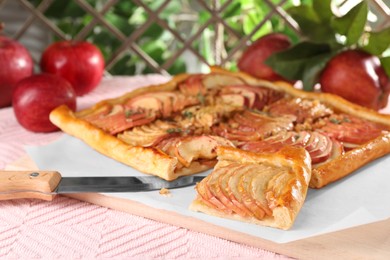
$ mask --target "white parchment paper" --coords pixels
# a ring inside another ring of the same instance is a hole
[[[219,218],[188,210],[188,206],[195,197],[194,187],[189,187],[171,190],[172,197],[161,196],[158,191],[129,193],[112,193],[108,195],[141,202],[151,207],[174,211],[183,215],[197,218],[210,223],[272,241],[278,243],[284,243],[360,225],[366,224],[390,218],[390,156],[386,156],[373,162],[340,181],[327,186],[319,190],[309,190],[305,203],[297,218],[295,223],[291,230],[286,231]],[[41,170],[57,170],[64,176],[140,176],[142,173],[98,153],[78,139],[65,134],[62,138],[48,145],[36,147],[25,147],[28,153]]]

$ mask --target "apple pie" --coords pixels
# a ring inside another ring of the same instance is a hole
[[[228,71],[214,67],[209,74],[183,74],[175,76],[168,83],[141,88],[123,95],[117,98],[104,100],[87,109],[75,112],[65,106],[60,106],[51,112],[50,120],[65,132],[76,137],[103,154],[147,174],[155,175],[167,180],[173,180],[184,175],[188,175],[211,169],[218,163],[216,171],[220,173],[220,151],[232,151],[236,154],[253,155],[254,162],[262,156],[280,156],[287,151],[305,150],[309,154],[311,176],[308,185],[313,188],[320,188],[341,178],[372,161],[390,152],[390,116],[351,103],[331,94],[301,91],[284,82],[270,82],[253,78],[244,73]],[[263,164],[252,163],[248,172],[262,171]],[[240,169],[242,161],[237,155],[233,169]],[[267,209],[252,214],[269,214]],[[248,192],[248,183],[239,192]],[[198,194],[203,192],[202,183],[198,188]],[[301,165],[308,161],[303,155]],[[285,149],[293,146],[299,150]],[[299,162],[298,157],[292,162]]]
[[[275,153],[255,153],[229,147],[218,147],[218,162],[212,173],[196,185],[197,196],[190,206],[191,210],[204,212],[208,214],[283,229],[289,229],[292,225],[305,200],[311,175],[311,162],[309,153],[302,147],[286,146]]]

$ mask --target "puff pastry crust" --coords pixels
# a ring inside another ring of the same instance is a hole
[[[305,200],[311,175],[311,157],[305,149],[297,147],[287,146],[276,153],[268,154],[253,153],[234,148],[218,147],[218,163],[211,174],[196,185],[197,196],[190,206],[191,210],[203,212],[212,215],[286,230],[291,228]]]
[[[187,74],[177,75],[165,84],[150,86],[127,93],[117,98],[104,100],[89,108],[74,113],[67,106],[60,106],[51,112],[50,120],[65,132],[82,140],[94,149],[107,156],[147,174],[155,175],[167,180],[174,180],[180,176],[192,174],[213,168],[217,162],[217,147],[230,147],[255,153],[277,152],[286,145],[302,147],[308,151],[312,161],[310,187],[320,188],[349,174],[358,168],[390,152],[389,130],[390,126],[390,116],[350,103],[339,97],[330,94],[301,91],[284,82],[270,82],[256,79],[244,73],[227,71],[213,66],[211,74]],[[364,140],[351,137],[369,136]]]

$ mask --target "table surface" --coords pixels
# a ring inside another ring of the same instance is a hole
[[[193,231],[122,212],[61,196],[57,196],[52,202],[25,199],[9,201],[0,201],[0,258],[68,258],[167,258],[174,259],[178,258],[227,259],[237,258],[242,259],[289,259],[284,256],[258,248],[251,247]],[[24,147],[34,145],[44,145],[58,139],[62,134],[61,132],[45,133],[35,133],[27,131],[18,124],[11,107],[0,109],[0,170],[26,155]],[[104,78],[99,86],[92,92],[77,99],[78,109],[82,109],[90,106],[99,100],[116,97],[127,91],[143,86],[165,82],[170,79],[159,75],[148,75],[144,76]]]

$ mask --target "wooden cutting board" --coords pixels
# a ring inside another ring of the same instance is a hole
[[[157,209],[132,200],[108,196],[101,194],[76,194],[68,196],[73,198],[109,208],[133,214],[177,226],[179,226],[239,243],[261,248],[281,254],[300,259],[377,259],[390,259],[390,219],[370,224],[360,226],[340,231],[287,243],[280,244],[211,224],[195,218],[184,216],[172,211]],[[34,170],[38,168],[30,158],[26,156],[7,166],[6,170]]]

